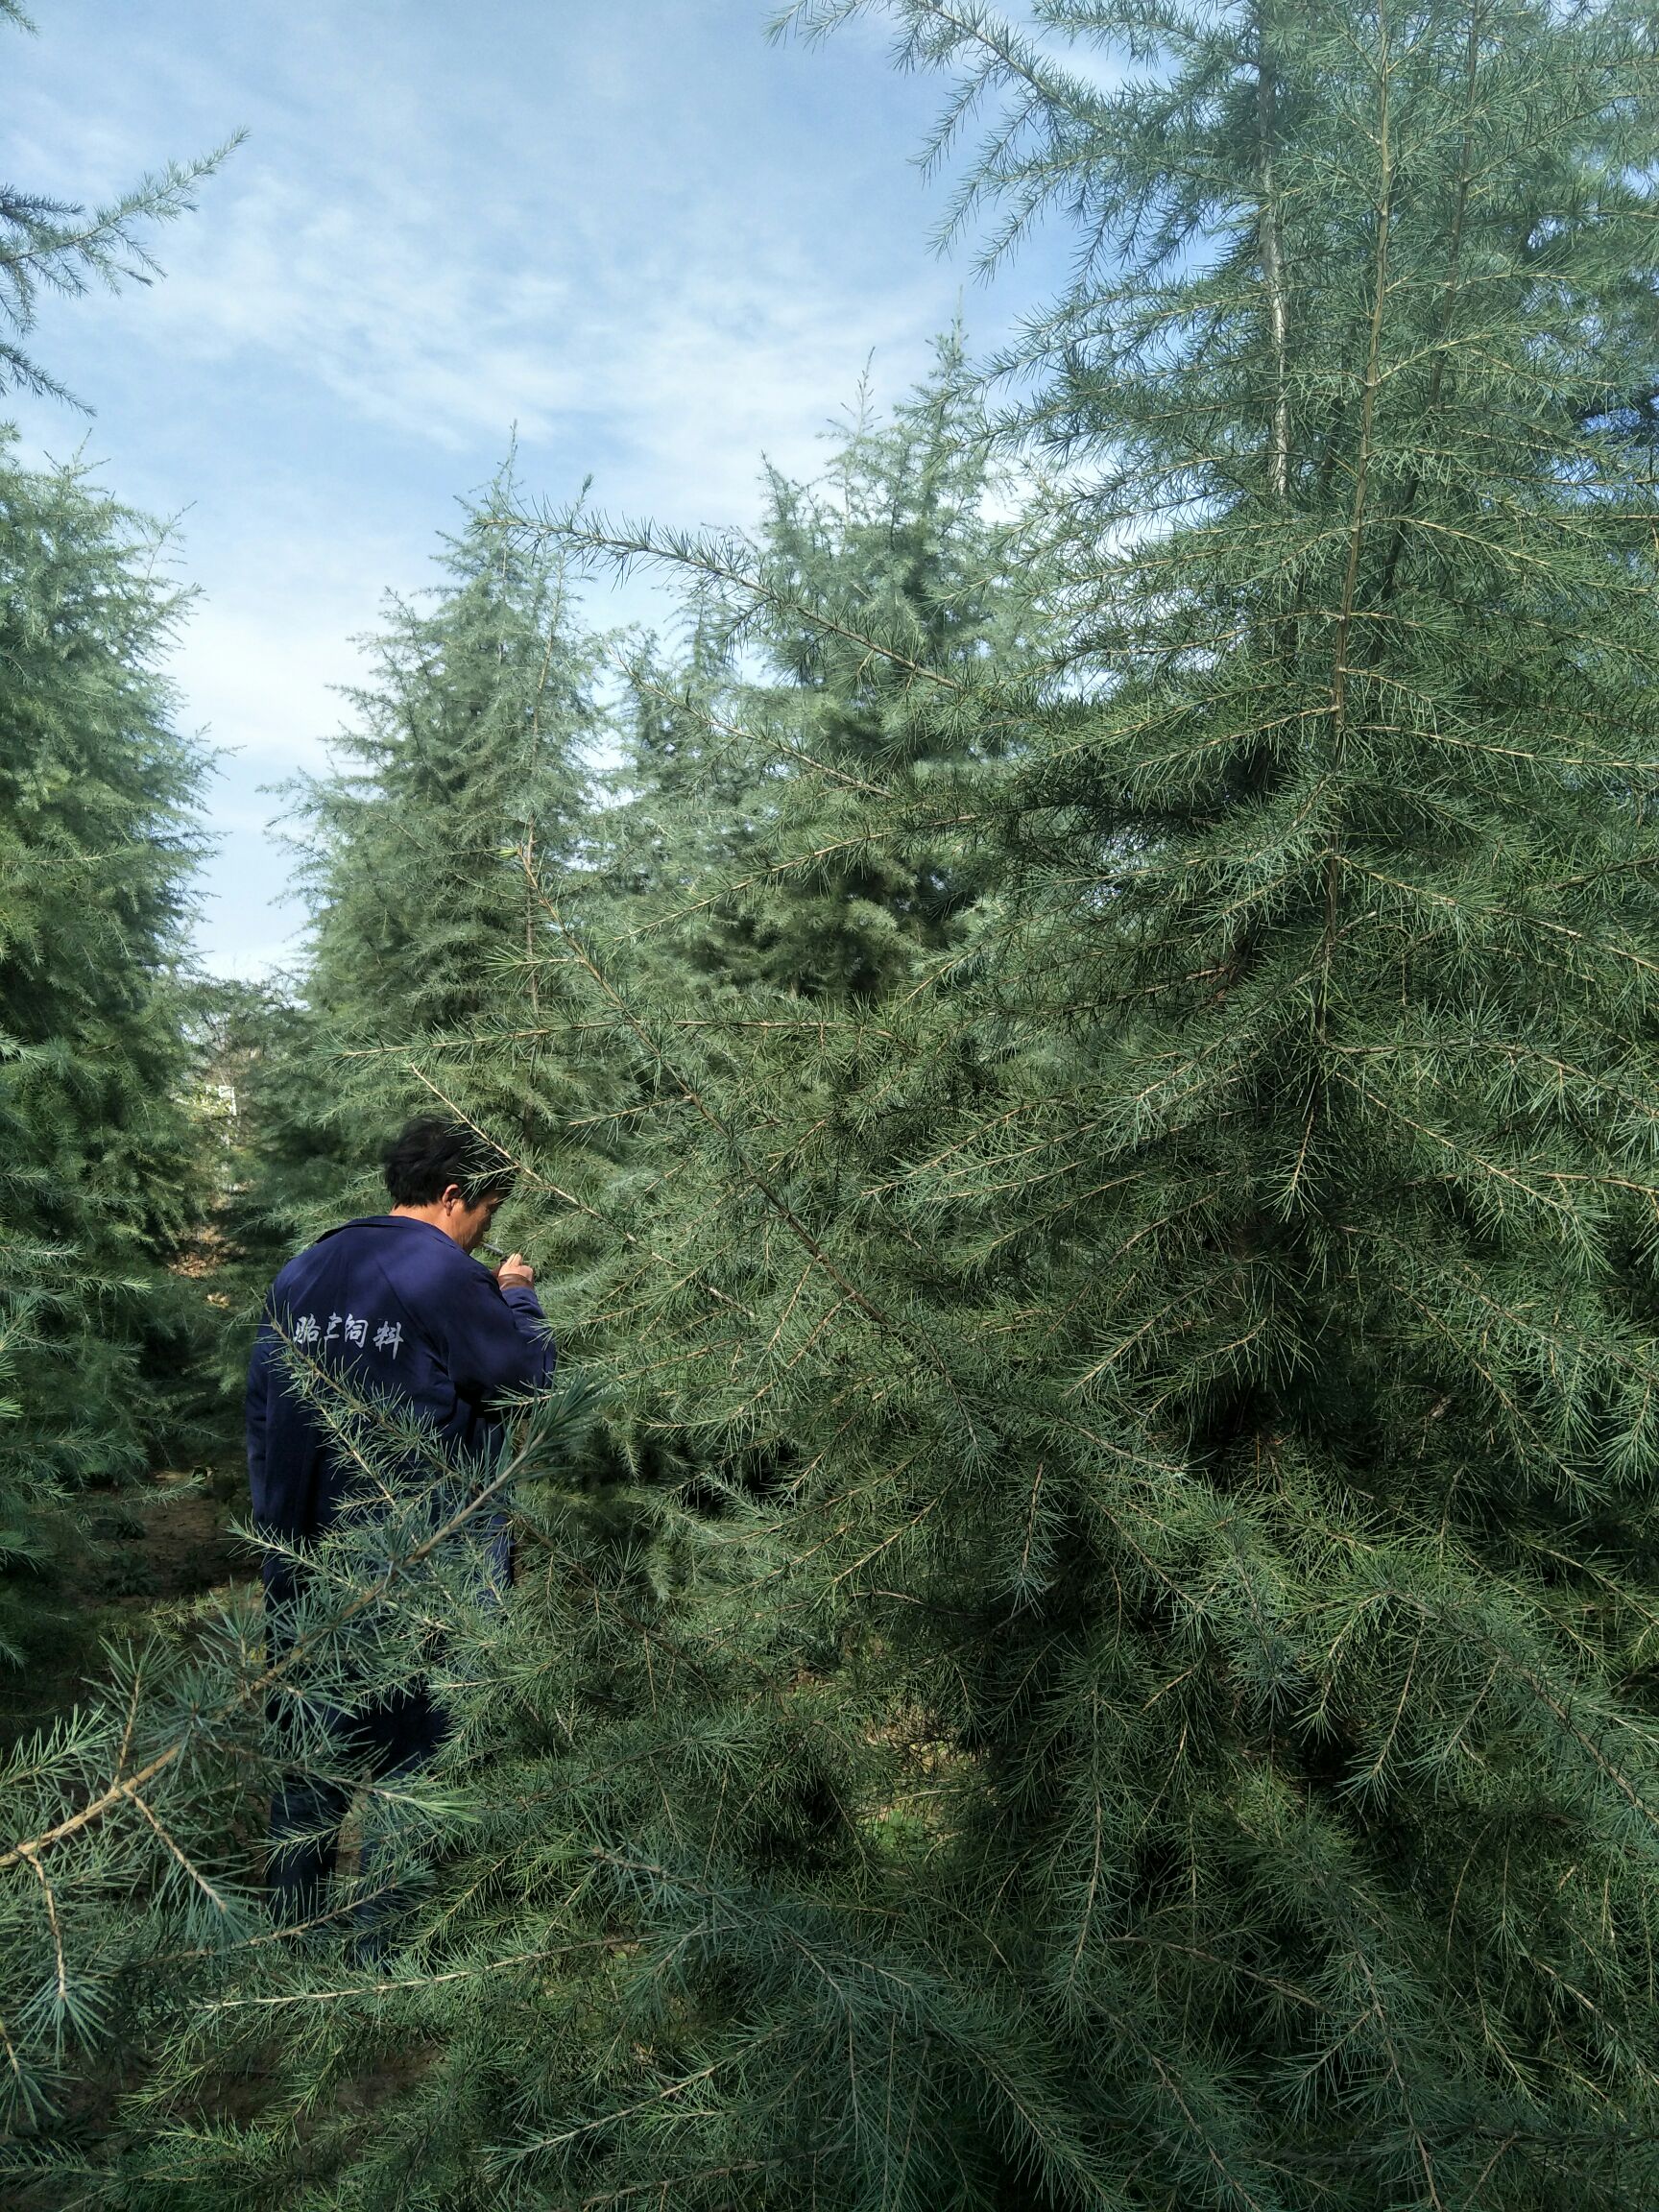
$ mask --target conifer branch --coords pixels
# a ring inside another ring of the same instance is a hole
[[[775,729],[757,733],[731,724],[688,692],[672,693],[636,669],[626,669],[631,679],[645,694],[697,715],[708,728],[736,743],[779,754],[835,785],[878,800],[891,800],[894,794],[887,788],[849,775],[788,741]]]
[[[38,1855],[88,1828],[175,1767],[203,1728],[244,1709],[290,1674],[309,1651],[313,1637],[296,1638],[283,1654],[206,1714],[195,1717],[190,1732],[149,1758],[132,1776],[113,1780],[84,1806],[34,1837],[14,1842],[0,1853],[0,1871],[24,1862],[45,1882]],[[400,1555],[372,1583],[359,1587],[338,1615],[327,1623],[327,1634],[334,1635],[385,1598],[399,1576],[451,1540],[516,1481],[541,1440],[535,1436],[513,1455],[499,1475],[476,1491],[443,1526]]]
[[[492,518],[498,527],[555,537],[563,543],[611,558],[620,569],[639,559],[688,569],[712,582],[737,590],[767,610],[855,646],[869,658],[901,669],[909,680],[956,694],[966,693],[967,685],[877,638],[837,620],[813,604],[790,594],[739,565],[734,559],[689,536],[627,526],[612,529],[599,522],[584,527],[572,517],[551,519],[505,515]]]
[[[641,1250],[656,1264],[666,1266],[670,1263],[663,1256],[642,1245],[639,1238],[599,1211],[541,1176],[535,1167],[507,1152],[447,1094],[412,1061],[406,1063],[409,1073],[463,1123],[504,1158],[511,1160],[516,1173],[547,1191],[559,1201],[603,1224],[632,1249]],[[747,1310],[699,1273],[694,1278],[702,1289],[719,1305],[732,1307],[748,1318],[754,1318]]]
[[[946,1383],[972,1434],[974,1427],[939,1355],[929,1344],[916,1344],[891,1314],[855,1286],[766,1177],[750,1163],[733,1130],[702,1094],[672,1064],[621,998],[554,905],[544,901],[544,909],[606,999],[687,1104],[727,1145],[742,1175],[821,1270],[841,1289],[846,1302],[883,1331],[918,1352]]]

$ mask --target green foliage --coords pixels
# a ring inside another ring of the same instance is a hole
[[[650,904],[652,941],[710,982],[773,985],[803,997],[877,999],[908,977],[920,953],[952,944],[981,885],[967,854],[946,834],[903,850],[839,835],[843,813],[896,761],[922,777],[1000,750],[997,733],[955,709],[952,677],[995,652],[1006,667],[1018,642],[1018,609],[1004,541],[987,513],[998,484],[976,388],[955,335],[940,344],[934,374],[884,422],[873,414],[866,392],[819,482],[796,485],[770,469],[757,541],[729,536],[696,562],[690,649],[681,670],[647,653],[631,669],[631,718],[620,796],[600,830],[615,883]],[[601,522],[582,529],[622,559],[685,566],[687,542],[653,529],[613,531]],[[927,715],[917,712],[908,678],[924,666],[943,675]],[[638,918],[623,910],[607,924],[625,930]]]
[[[176,623],[180,598],[156,568],[160,547],[146,525],[94,490],[80,469],[36,474],[0,459],[0,1322],[16,1415],[0,1431],[0,1514],[12,1531],[1,1575],[12,1657],[29,1605],[13,1571],[43,1553],[41,1510],[71,1487],[141,1470],[166,1426],[168,1379],[193,1339],[192,1303],[168,1267],[180,1257],[199,1213],[200,1145],[184,1098],[190,1062],[180,959],[197,840],[193,810],[204,763],[198,747],[177,734],[159,661]]]
[[[515,501],[510,465],[444,553],[446,581],[425,608],[397,604],[376,649],[375,681],[355,695],[356,726],[341,746],[348,766],[300,796],[309,836],[303,875],[314,904],[314,955],[303,985],[316,1047],[306,1064],[314,1118],[324,1121],[332,1157],[334,1215],[384,1205],[373,1164],[380,1144],[410,1112],[444,1107],[484,1125],[525,1165],[511,1211],[495,1232],[534,1255],[560,1340],[591,1328],[604,1289],[592,1271],[628,1231],[617,1198],[634,1122],[647,1108],[609,1014],[594,1015],[568,934],[601,891],[589,751],[603,730],[594,691],[602,646],[578,624],[561,553],[541,539],[499,526]]]
[[[302,788],[299,805],[312,836],[303,877],[313,902],[317,930],[307,995],[330,1025],[356,1038],[456,1031],[477,1022],[500,970],[535,957],[538,923],[525,887],[530,868],[566,869],[574,858],[584,807],[583,740],[592,726],[589,649],[570,629],[562,565],[540,547],[523,548],[491,522],[513,500],[510,468],[445,547],[441,564],[448,579],[428,609],[393,600],[386,631],[373,642],[373,683],[349,694],[358,720],[337,742],[348,767]]]
[[[251,1863],[212,1828],[229,1781],[207,1767],[183,1845],[148,1786],[185,1787],[230,1699],[247,1772],[270,1775],[250,1627],[155,1716],[138,1768],[117,1706],[29,1768],[34,1836],[1,1864],[22,1994],[18,2078],[58,2025],[91,2045],[147,1938],[146,2069],[112,2141],[37,2154],[87,2202],[591,2207],[1321,2212],[1635,2212],[1659,2194],[1655,1488],[1652,295],[1653,28],[1642,9],[1442,0],[1417,7],[1041,0],[1025,32],[978,6],[894,0],[902,60],[952,70],[951,129],[990,114],[960,207],[1001,211],[991,251],[1055,207],[1083,225],[1075,283],[1022,342],[1004,433],[1032,462],[1022,514],[990,527],[979,429],[954,383],[849,446],[843,502],[778,486],[757,544],[565,521],[558,557],[675,562],[695,589],[687,666],[640,663],[628,805],[602,846],[493,827],[535,782],[488,708],[433,715],[450,653],[389,661],[366,785],[326,791],[319,971],[345,1010],[367,945],[387,960],[363,1078],[456,1095],[524,1166],[532,1217],[584,1240],[582,1352],[607,1395],[530,1426],[512,1599],[481,1605],[475,1563],[404,1576],[433,1514],[397,1482],[421,1439],[347,1398],[331,1417],[384,1505],[315,1561],[316,1687],[282,1672],[301,1764],[332,1757],[318,1708],[429,1665],[460,1722],[435,1769],[373,1812],[409,1843],[383,1957],[258,1931],[228,1905],[198,1906],[187,1965],[171,1898]],[[435,899],[434,935],[396,886],[404,823],[434,884],[447,853],[517,848],[514,914]],[[79,1887],[107,1961],[83,1999],[52,1945]],[[497,781],[475,818],[467,775],[393,783],[451,733]],[[828,0],[794,13],[809,33],[864,11]]]
[[[446,1460],[417,1423],[387,1405],[331,1390],[319,1373],[297,1362],[299,1386],[315,1394],[349,1463],[365,1471],[395,1458],[402,1477],[395,1506],[369,1493],[307,1556],[311,1578],[281,1649],[263,1647],[257,1605],[245,1587],[205,1606],[186,1635],[162,1631],[114,1658],[109,1695],[4,1758],[0,1785],[19,1843],[0,1850],[0,1874],[11,1874],[0,1906],[0,2018],[5,2024],[0,2110],[8,2125],[3,2174],[15,2186],[44,2160],[39,2126],[81,2057],[186,2028],[193,2011],[210,2036],[241,2008],[222,1993],[227,1963],[285,1984],[294,1954],[329,1946],[352,1921],[352,1897],[321,1931],[295,1931],[275,1953],[258,1891],[264,1806],[281,1760],[366,1793],[369,1838],[380,1850],[371,1892],[408,1873],[417,1892],[433,1834],[465,1811],[442,1778],[409,1777],[376,1787],[327,1721],[333,1710],[427,1671],[460,1701],[476,1660],[500,1637],[500,1606],[487,1603],[489,1506],[513,1481],[541,1474],[587,1409],[581,1385],[564,1387],[517,1422],[505,1464],[474,1467]],[[433,1649],[433,1616],[450,1619],[461,1633],[447,1655]],[[186,2080],[192,2071],[187,2036],[176,2045]]]
[[[239,1460],[241,1399],[255,1315],[273,1276],[337,1203],[343,1178],[337,1133],[326,1122],[326,1094],[320,1096],[315,1064],[319,1047],[316,1019],[281,981],[255,983],[202,978],[195,986],[190,1032],[195,1070],[194,1112],[202,1133],[212,1203],[201,1255],[211,1310],[216,1315],[214,1371],[227,1409],[233,1407],[236,1434],[226,1441],[228,1457]]]
[[[1059,2108],[1117,2139],[1093,2169],[1102,2202],[1636,2204],[1651,2190],[1652,1581],[1651,468],[1645,424],[1652,64],[1646,20],[1621,11],[1214,12],[1054,5],[1044,22],[1129,40],[1151,74],[1111,96],[977,14],[904,8],[908,55],[962,63],[965,100],[1008,92],[980,180],[1026,214],[1062,198],[1098,226],[1102,255],[1035,335],[1024,430],[1064,463],[1032,524],[1062,677],[1022,714],[1008,779],[958,778],[950,796],[999,856],[1000,904],[967,969],[878,1022],[783,1025],[733,1060],[687,1038],[663,1066],[708,1129],[704,1187],[652,1228],[677,1284],[700,1262],[733,1305],[655,1300],[646,1326],[668,1402],[689,1423],[790,1455],[812,1543],[859,1594],[901,1690],[947,1730],[963,1762],[949,1842],[909,1899],[918,1932],[947,1900],[984,1942],[971,1984],[1017,1990]],[[867,813],[870,837],[916,837],[934,796],[895,777]],[[1089,2194],[1058,2165],[1040,2183],[1059,2202]],[[969,2169],[958,2200],[1012,2200]]]
[[[195,1137],[179,1095],[188,1062],[182,928],[196,850],[191,813],[204,762],[171,728],[172,701],[157,667],[177,616],[180,596],[156,574],[165,542],[153,527],[96,491],[80,466],[40,473],[20,469],[0,429],[0,1670],[64,1639],[66,1622],[47,1594],[60,1556],[85,1534],[69,1500],[77,1485],[141,1468],[165,1422],[166,1374],[195,1349],[195,1311],[167,1272],[197,1215]],[[73,295],[154,276],[145,230],[192,207],[195,187],[229,152],[233,139],[213,156],[149,180],[95,212],[0,185],[0,384],[68,399],[63,388],[23,349],[43,292]],[[6,26],[33,29],[15,0],[0,0]]]
[[[393,600],[386,630],[372,642],[373,682],[349,693],[355,720],[338,738],[335,772],[290,788],[300,830],[301,880],[313,907],[313,946],[302,982],[303,1013],[280,1017],[297,1029],[263,1058],[267,1126],[255,1148],[277,1176],[306,1186],[287,1218],[321,1228],[330,1208],[379,1204],[373,1155],[409,1111],[436,1103],[417,1066],[431,1051],[466,1090],[466,1070],[475,1065],[486,1093],[456,1103],[500,1110],[507,1102],[483,1048],[502,1025],[519,1031],[536,1021],[544,886],[575,866],[585,817],[587,770],[581,748],[594,726],[591,644],[571,624],[561,564],[542,547],[519,548],[491,524],[491,515],[511,498],[509,468],[441,556],[446,579],[426,607]],[[532,1041],[526,1086],[513,1095],[521,1136],[538,1134],[562,1104],[559,1070],[541,1061]]]
[[[543,1187],[563,1161],[587,1181],[591,1052],[575,1037],[552,1046],[558,977],[547,974],[550,903],[580,878],[589,818],[586,746],[598,724],[591,695],[596,648],[572,617],[560,559],[541,544],[516,544],[491,519],[512,502],[510,464],[441,553],[444,582],[421,603],[392,600],[330,773],[289,787],[301,883],[311,904],[312,937],[305,968],[288,988],[223,992],[210,1021],[212,1081],[235,1090],[240,1109],[229,1133],[228,1196],[218,1218],[217,1286],[228,1321],[222,1343],[226,1382],[245,1363],[254,1319],[271,1276],[293,1251],[343,1216],[384,1209],[378,1152],[408,1114],[439,1106],[506,1123],[517,1149],[535,1148],[545,1174],[525,1178],[530,1204],[516,1214],[515,1237],[556,1236],[567,1266],[581,1262],[580,1214]]]

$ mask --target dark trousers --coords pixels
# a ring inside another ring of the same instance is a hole
[[[326,1911],[326,1895],[351,1794],[348,1786],[302,1774],[285,1776],[272,1802],[267,1883],[274,1915],[292,1926],[311,1921]],[[343,1752],[365,1759],[369,1776],[385,1781],[426,1764],[447,1732],[447,1717],[421,1683],[339,1716],[333,1729]],[[367,1898],[358,1912],[360,1936],[384,1919],[391,1898]],[[366,1852],[360,1873],[371,1872]]]

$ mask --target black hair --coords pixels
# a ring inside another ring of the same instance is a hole
[[[449,1118],[428,1114],[410,1120],[384,1154],[385,1183],[395,1207],[434,1204],[451,1185],[459,1187],[469,1205],[494,1195],[506,1196],[516,1180],[516,1169],[508,1156],[482,1135],[466,1124]]]

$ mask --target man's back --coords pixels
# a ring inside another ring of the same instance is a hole
[[[247,1430],[254,1526],[273,1539],[264,1559],[271,1648],[282,1649],[292,1623],[293,1565],[278,1546],[317,1536],[336,1518],[352,1482],[289,1365],[288,1344],[306,1360],[421,1419],[452,1455],[477,1460],[501,1435],[494,1399],[546,1383],[555,1360],[526,1262],[512,1253],[494,1274],[471,1258],[514,1186],[513,1163],[469,1123],[426,1115],[409,1122],[384,1156],[384,1173],[393,1211],[332,1231],[282,1268],[267,1298],[248,1377]],[[275,1909],[294,1926],[318,1918],[353,1791],[365,1773],[384,1778],[425,1764],[446,1733],[447,1716],[420,1673],[325,1709],[325,1730],[337,1751],[321,1762],[305,1745],[305,1698],[273,1701],[277,1727],[301,1751],[274,1792],[268,1878]],[[381,1893],[362,1906],[368,1936],[391,1904]],[[504,1533],[496,1525],[492,1546],[504,1567]],[[410,1481],[426,1489],[431,1472],[415,1467]],[[371,1839],[364,1843],[363,1875],[373,1852]]]
[[[441,1229],[402,1214],[358,1219],[327,1234],[283,1267],[269,1293],[249,1374],[246,1414],[254,1525],[281,1537],[311,1537],[329,1526],[346,1487],[313,1415],[293,1386],[282,1358],[282,1340],[376,1394],[390,1395],[431,1424],[441,1438],[463,1452],[487,1446],[499,1426],[484,1408],[498,1394],[544,1384],[553,1371],[554,1352],[533,1288],[517,1284],[503,1291],[493,1274]],[[267,1584],[287,1580],[276,1558],[267,1554]]]

